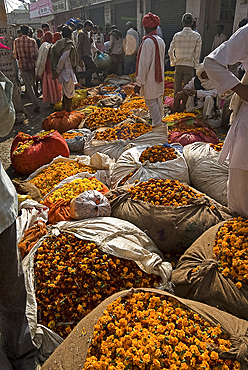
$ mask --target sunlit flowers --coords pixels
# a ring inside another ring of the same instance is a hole
[[[139,159],[142,163],[146,161],[147,160],[152,163],[160,162],[164,162],[178,158],[177,157],[177,156],[174,148],[166,147],[162,145],[155,145],[143,151]]]
[[[121,139],[125,140],[127,139],[131,140],[136,138],[152,130],[152,127],[142,122],[137,119],[137,122],[132,124],[127,123],[123,123],[119,125],[114,128],[110,128],[104,131],[95,133],[95,139],[98,140],[104,140],[109,141]]]

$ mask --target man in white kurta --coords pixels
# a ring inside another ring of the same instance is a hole
[[[164,68],[165,46],[164,42],[157,34],[156,29],[160,22],[159,17],[151,13],[150,13],[144,17],[142,23],[145,27],[147,36],[145,37],[141,46],[139,57],[137,60],[136,83],[135,92],[140,92],[140,95],[144,96],[146,104],[149,110],[152,120],[153,125],[161,124],[163,115],[163,105],[162,100],[164,93]],[[157,41],[159,52],[158,57],[159,57],[161,69],[159,73],[161,73],[161,82],[156,82],[156,70],[157,66],[156,59],[156,45],[153,40],[154,39],[147,37],[151,34]]]
[[[247,74],[244,77],[246,81],[241,81],[227,69],[227,65],[231,65],[241,61],[246,71],[248,70],[248,24],[233,34],[230,39],[222,44],[209,55],[205,58],[204,67],[210,80],[218,92],[219,96],[231,89],[237,94],[235,98],[236,102],[233,101],[234,112],[233,113],[233,122],[225,140],[223,148],[220,154],[220,161],[229,160],[228,206],[231,210],[237,212],[240,216],[248,217],[248,147],[247,143],[248,135],[248,91]]]

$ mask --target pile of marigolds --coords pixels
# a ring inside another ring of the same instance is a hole
[[[50,165],[36,176],[29,181],[32,183],[40,190],[42,196],[45,196],[47,194],[57,185],[63,180],[78,173],[85,172],[92,174],[96,171],[89,166],[82,163],[72,162],[57,162]]]
[[[93,335],[83,370],[114,370],[118,369],[123,370],[127,369],[156,370],[162,369],[179,370],[204,369],[220,369],[225,370],[240,369],[240,364],[232,359],[221,359],[217,350],[228,351],[231,347],[231,343],[226,333],[223,333],[220,326],[213,326],[199,315],[181,304],[176,299],[147,292],[138,292],[126,297],[118,298],[108,306],[95,326]],[[209,349],[209,344],[213,345],[216,349]]]
[[[212,142],[210,145],[211,149],[212,147],[215,151],[220,152],[221,151],[223,147],[223,143],[213,144]]]
[[[82,108],[90,105],[94,105],[98,103],[98,101],[102,99],[105,96],[100,95],[96,95],[94,96],[90,96],[85,99],[74,103],[73,106],[74,110],[76,108]]]
[[[145,100],[144,98],[138,97],[137,96],[135,97],[129,98],[129,100],[123,103],[121,106],[122,109],[125,108],[130,110],[135,109],[146,109],[147,111],[148,107],[146,105]]]
[[[13,153],[15,155],[21,154],[25,149],[34,144],[34,140],[28,140],[24,142],[20,141],[17,146]],[[44,131],[39,134],[35,135],[37,137],[42,138],[46,136],[47,135],[49,135],[55,131],[53,129],[49,131]],[[24,140],[30,138],[30,135],[20,132],[19,131],[18,136],[19,136],[23,138]]]
[[[229,277],[235,282],[236,286],[240,289],[243,285],[248,286],[248,260],[247,256],[248,248],[248,220],[240,218],[235,218],[227,222],[221,227],[217,233],[213,250],[214,255],[218,260],[218,269],[224,276]]]
[[[137,179],[136,181],[136,185],[127,190],[130,194],[131,199],[136,200],[141,200],[147,202],[154,205],[173,206],[181,206],[190,204],[192,198],[201,198],[205,195],[198,193],[193,189],[188,186],[181,183],[177,180],[163,179],[156,180],[151,178],[148,182],[140,182],[139,184]]]
[[[68,233],[62,233],[57,237],[48,237],[41,245],[38,249],[34,259],[34,267],[36,282],[36,297],[38,305],[38,310],[39,322],[47,326],[59,334],[64,337],[71,332],[75,325],[105,299],[114,293],[133,287],[157,287],[161,281],[159,277],[154,275],[148,275],[138,268],[134,261],[121,259],[101,252],[95,243],[81,240]]]
[[[62,136],[63,138],[68,140],[69,139],[75,138],[75,137],[79,136],[83,136],[82,133],[78,132],[64,132],[66,133],[62,133]]]
[[[182,112],[184,113],[176,113],[168,115],[169,116],[164,117],[162,121],[164,122],[168,122],[179,121],[185,118],[191,119],[189,118],[194,118],[196,117],[195,114],[191,113]]]
[[[66,201],[70,201],[77,196],[82,193],[89,190],[95,190],[99,191],[103,190],[103,188],[102,183],[95,178],[93,177],[94,178],[90,178],[76,179],[63,185],[62,187],[57,189],[51,193],[48,197],[49,200],[54,203],[59,200],[62,199]]]
[[[94,130],[100,127],[109,126],[113,126],[123,121],[129,117],[130,115],[129,109],[118,109],[106,107],[99,109],[89,115],[85,120],[85,124],[89,129]]]
[[[109,141],[122,139],[124,140],[128,139],[131,140],[136,138],[152,130],[151,126],[139,121],[137,122],[132,124],[128,123],[123,123],[113,128],[106,129],[105,131],[95,133],[95,138],[96,140],[100,140]]]
[[[139,159],[141,163],[143,163],[148,160],[152,163],[160,162],[164,162],[178,158],[177,157],[177,156],[174,148],[166,147],[162,145],[155,145],[143,151]]]

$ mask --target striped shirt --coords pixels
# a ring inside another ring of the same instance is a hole
[[[194,31],[189,27],[184,27],[183,30],[175,34],[170,45],[168,52],[170,58],[170,62],[171,66],[175,66],[180,65],[194,67],[195,69],[198,67],[201,50],[201,37],[199,33]]]
[[[18,61],[19,66],[20,70],[33,70],[35,67],[36,61],[38,54],[38,49],[36,41],[34,39],[30,38],[26,35],[22,35],[21,37],[15,39],[14,42],[14,56]]]

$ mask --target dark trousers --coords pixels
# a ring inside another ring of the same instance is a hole
[[[91,56],[83,56],[82,59],[85,65],[85,67],[86,71],[82,73],[82,77],[86,78],[85,79],[85,83],[86,87],[91,87],[91,84],[92,74],[97,71],[98,68],[97,67]]]
[[[16,224],[15,222],[0,234],[0,336],[0,369],[32,370],[36,368],[36,354],[37,350],[32,341],[25,312],[26,308],[26,291],[20,253],[16,241]],[[9,361],[10,367],[7,368],[6,361]]]

